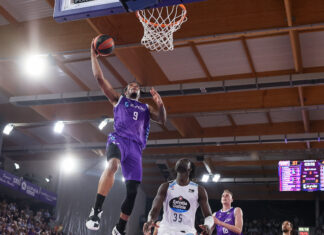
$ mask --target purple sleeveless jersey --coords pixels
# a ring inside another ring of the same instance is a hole
[[[115,134],[125,138],[130,139],[138,143],[143,150],[145,148],[149,133],[150,125],[150,115],[149,110],[147,105],[137,101],[129,99],[123,96],[121,96],[118,103],[114,108],[114,124]]]
[[[228,224],[233,225],[235,225],[235,221],[234,210],[236,208],[232,208],[227,211],[223,212],[222,211],[222,210],[217,211],[215,217],[221,221]],[[224,227],[220,226],[217,225],[217,235],[238,235],[238,234],[231,231]]]

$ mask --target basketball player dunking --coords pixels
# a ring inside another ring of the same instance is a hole
[[[143,229],[144,235],[151,234],[151,228],[154,224],[163,205],[163,218],[159,225],[157,235],[196,235],[195,224],[195,215],[199,204],[205,217],[205,224],[200,226],[203,231],[203,234],[209,235],[214,222],[211,214],[211,210],[208,201],[208,197],[205,189],[190,180],[193,176],[194,172],[194,165],[189,159],[179,159],[176,164],[175,169],[177,173],[176,180],[164,183],[160,186],[157,193],[148,216],[148,221],[144,224]]]
[[[99,65],[92,41],[91,48],[91,60],[94,77],[97,81],[101,89],[114,107],[114,132],[109,134],[107,145],[107,157],[108,165],[100,177],[96,199],[95,203],[91,211],[86,223],[87,228],[91,230],[98,230],[100,225],[100,221],[102,214],[102,205],[114,182],[114,176],[120,164],[126,183],[126,198],[122,204],[119,222],[113,229],[112,234],[118,235],[123,234],[129,217],[133,209],[138,187],[142,179],[142,151],[145,147],[149,132],[150,124],[150,119],[163,124],[166,122],[166,113],[163,102],[159,94],[152,88],[150,92],[157,107],[157,110],[151,106],[138,101],[140,97],[140,86],[135,82],[129,83],[126,88],[124,94],[120,94],[116,92],[108,81],[104,78],[103,73]]]
[[[222,205],[222,209],[217,212],[213,214],[214,218],[214,222],[217,229],[217,235],[233,235],[242,234],[243,222],[243,213],[241,209],[242,208],[237,207],[235,208],[231,207],[231,205],[233,201],[233,193],[228,190],[224,190],[221,200]]]

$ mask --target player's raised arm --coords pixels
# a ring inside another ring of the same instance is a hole
[[[158,217],[161,209],[163,205],[163,201],[165,200],[166,194],[168,189],[169,183],[163,183],[159,188],[157,194],[154,199],[152,205],[152,207],[149,213],[147,222],[145,223],[143,227],[143,231],[144,235],[150,234],[151,229]]]
[[[94,77],[97,81],[101,89],[109,100],[111,104],[115,105],[117,103],[120,96],[120,94],[114,90],[110,83],[105,79],[103,73],[101,69],[97,58],[98,56],[95,51],[93,42],[92,40],[91,47],[91,59],[92,69]]]
[[[152,96],[153,100],[157,107],[157,110],[151,106],[149,104],[150,118],[153,120],[159,123],[164,125],[166,123],[167,117],[165,108],[162,100],[160,96],[156,90],[152,87],[150,91],[150,92]]]
[[[202,225],[200,225],[200,228],[204,231],[200,234],[208,235],[211,234],[213,225],[214,223],[212,216],[212,214],[209,203],[208,202],[208,196],[206,191],[205,188],[199,185],[198,187],[198,191],[199,203],[203,214],[205,218],[204,224]]]

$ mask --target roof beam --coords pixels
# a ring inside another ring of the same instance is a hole
[[[239,171],[237,170],[226,170],[226,168],[222,168],[214,171],[212,172],[217,173],[221,175],[221,177],[247,177],[255,177],[260,176],[265,177],[264,174],[268,177],[275,176],[279,175],[278,174],[278,170],[277,169],[273,170],[269,170],[265,169],[264,171],[260,170],[253,170],[242,167]],[[153,171],[146,171],[144,170],[143,172],[144,178],[148,178],[156,176],[160,176],[160,172],[156,171],[152,172]],[[149,169],[152,166],[146,166],[145,162],[144,164],[143,162],[143,168]],[[197,163],[194,164],[197,166]]]
[[[242,74],[236,74],[226,75],[216,76],[212,77],[212,81],[234,80],[240,79],[251,78],[255,78],[255,75],[252,73],[246,73]],[[269,71],[261,72],[257,72],[256,75],[258,77],[267,77],[276,76],[287,75],[300,74],[295,71],[295,69],[286,69],[288,70]],[[172,84],[185,83],[202,82],[206,82],[211,81],[207,79],[209,78],[203,77],[205,78],[200,78],[183,80],[179,80],[172,82],[173,81],[169,82]],[[303,72],[304,74],[313,73],[317,73],[324,72],[324,66],[318,66],[320,67],[315,67],[303,68]]]
[[[86,91],[90,91],[90,89],[74,74],[65,66],[65,63],[60,61],[59,59],[55,58],[54,59],[55,61],[57,66],[66,74],[83,90]],[[46,0],[51,7],[54,8],[55,3],[54,0]],[[92,27],[91,24],[90,27]]]
[[[302,114],[303,124],[305,133],[309,133],[310,131],[310,127],[309,114],[308,110],[304,109],[304,100],[303,87],[298,87],[298,93],[299,97],[300,105],[302,108],[301,112]],[[309,141],[306,142],[307,149],[310,149],[311,147],[311,145]]]
[[[33,106],[34,111],[35,110],[43,116],[47,117],[48,120],[54,117],[58,118],[62,120],[81,120],[96,119],[105,115],[109,117],[113,117],[113,107],[110,102],[104,101],[97,102],[90,105],[86,105],[81,103],[67,104],[69,105],[63,104],[59,104],[44,106]]]
[[[37,20],[39,31],[43,32],[39,37],[38,41],[43,41],[43,46],[42,51],[54,54],[58,52],[84,49],[88,49],[92,38],[100,31],[104,33],[113,32],[118,39],[119,45],[134,47],[134,43],[138,46],[143,47],[138,43],[140,38],[139,31],[141,26],[136,21],[134,14],[118,15],[109,16],[91,20],[98,29],[94,30],[86,20],[67,22],[63,24],[57,24],[52,17]],[[201,18],[191,19],[192,25],[197,30],[186,30],[181,32],[177,39],[183,39],[182,41],[194,40],[195,42],[227,39],[262,35],[266,36],[275,33],[289,32],[291,30],[310,30],[318,28],[324,28],[324,24],[313,24],[316,22],[321,22],[319,18],[320,10],[312,24],[278,28],[280,19],[275,24],[268,21],[261,21],[257,20],[253,22],[254,26],[251,25],[251,15],[255,19],[259,19],[260,16],[266,17],[264,11],[260,12],[254,11],[256,14],[246,14],[244,20],[246,20],[244,27],[241,21],[236,27],[232,29],[234,33],[230,33],[228,25],[222,24],[222,30],[218,27],[209,27],[208,33],[201,25]],[[20,42],[25,42],[28,46],[29,42],[25,40],[29,27],[29,22],[23,22],[18,24],[20,28],[19,32],[13,34],[8,32],[14,31],[12,25],[0,27],[0,35],[6,35],[0,39],[0,46],[1,57],[11,57],[21,54],[21,49],[17,48],[17,44],[22,45]],[[108,21],[113,20],[123,26],[128,25],[128,27],[120,27],[113,31]],[[210,5],[207,9],[211,16],[215,14]],[[201,30],[205,31],[204,35],[209,34],[209,36],[201,37]],[[213,21],[216,17],[207,17],[208,20]],[[281,13],[279,7],[276,14],[279,16]],[[212,4],[215,10],[220,6]],[[17,37],[20,41],[17,43]]]
[[[283,88],[281,89],[261,90],[242,92],[215,94],[185,96],[169,97],[164,97],[163,100],[167,108],[168,114],[179,114],[201,112],[209,112],[225,110],[251,109],[268,108],[282,107],[295,106],[299,106],[298,98],[295,89],[287,88]],[[322,98],[318,97],[318,101],[320,98],[324,104],[324,97]],[[317,87],[313,87],[310,89],[321,89]]]
[[[284,122],[282,123],[273,123],[272,125],[267,123],[263,124],[256,124],[233,126],[226,126],[214,127],[202,128],[202,132],[196,132],[196,134],[191,136],[191,138],[206,138],[221,137],[244,136],[250,136],[273,135],[279,135],[305,133],[302,122]],[[175,131],[169,131],[167,132],[155,132],[150,134],[150,140],[161,139],[172,139],[183,138]],[[324,132],[324,120],[311,121],[311,127],[310,132],[313,133]]]
[[[272,119],[270,113],[271,112],[266,112],[266,116],[269,124],[272,125],[273,124]]]
[[[298,73],[302,73],[303,71],[302,58],[300,46],[300,42],[298,34],[299,33],[295,30],[290,30],[289,34],[292,50],[294,62],[295,70]],[[288,26],[292,27],[293,26],[292,13],[292,2],[289,0],[284,0],[286,15]],[[307,110],[303,109],[302,110],[302,115],[304,127],[306,133],[309,132],[309,115]],[[303,89],[302,87],[298,87],[298,91],[299,99],[301,107],[304,107],[304,102]],[[311,148],[310,142],[308,140],[306,143],[307,149]]]
[[[87,85],[80,80],[82,79],[80,79],[66,67],[66,65],[62,63],[59,59],[55,58],[54,58],[56,65],[67,75],[84,91],[90,91],[89,87],[87,87]]]
[[[250,51],[247,44],[246,39],[245,37],[242,37],[241,40],[245,53],[249,63],[250,68],[255,77],[257,77],[257,74],[255,68]]]
[[[294,62],[296,72],[299,73],[301,73],[303,69],[302,63],[302,59],[300,47],[300,43],[298,35],[298,32],[295,30],[290,30],[289,33],[290,40],[291,44]],[[293,26],[292,11],[292,4],[291,0],[284,0],[285,9],[287,22],[289,27],[291,27]]]
[[[163,97],[163,101],[169,116],[177,117],[191,115],[195,113],[228,112],[246,110],[262,110],[292,107],[300,107],[299,96],[294,87],[292,88],[286,88],[263,90],[221,93],[216,94],[196,95],[179,96],[169,97]],[[103,115],[111,116],[111,110],[107,110],[107,102],[103,101],[96,102],[86,103],[55,104],[48,106],[36,106],[43,110],[56,108],[53,112],[62,117],[69,117],[65,119],[72,119],[80,120],[80,117],[71,113],[70,109],[73,110],[84,119],[90,119],[94,117],[99,117]],[[317,86],[303,87],[305,100],[304,105],[307,106],[324,105],[324,86],[319,85]],[[153,105],[153,101],[149,98],[144,101]],[[87,113],[81,111],[87,109],[94,111]],[[62,112],[67,109],[67,113]]]
[[[203,161],[203,163],[205,167],[209,174],[214,174],[215,172],[213,161],[211,157],[205,157]]]
[[[170,84],[168,79],[149,51],[146,48],[141,47],[137,48],[123,48],[115,50],[115,54],[119,59],[128,69],[136,79],[142,86],[146,86],[161,85]]]
[[[42,42],[39,48],[39,53],[54,54],[66,51],[78,51],[82,49],[89,49],[91,40],[95,35],[90,26],[84,21],[76,21],[66,22],[63,24],[59,24],[54,21],[53,17],[47,17],[49,18],[44,18],[33,21],[22,22],[15,25],[6,25],[0,27],[0,57],[17,57],[21,55],[21,51],[25,51],[31,49],[31,46],[35,44],[30,40],[35,40],[34,37],[30,37],[30,27],[37,26],[37,30],[42,33],[37,35],[36,41]],[[18,26],[20,30],[16,30]]]
[[[252,160],[228,161],[217,161],[213,160],[213,157],[208,157],[208,162],[210,167],[215,168],[221,167],[223,172],[226,172],[223,167],[227,167],[248,166],[259,166],[263,165],[270,166],[277,165],[279,161],[280,160]],[[205,163],[202,161],[195,161],[194,163],[196,167],[205,167]],[[143,168],[149,168],[154,167],[155,164],[150,163],[146,163],[144,162],[143,164]],[[175,167],[176,162],[173,162],[169,163],[168,167],[172,169]],[[181,156],[175,156],[175,160],[180,159],[183,157]],[[259,173],[263,173],[259,170],[254,170],[253,174],[254,173],[257,172]],[[246,171],[243,167],[241,171]],[[234,172],[230,170],[226,171],[232,172]],[[248,173],[247,171],[246,174]]]
[[[294,30],[293,30],[289,32],[289,35],[291,43],[292,50],[294,62],[295,69],[297,73],[302,73],[303,71],[303,66],[301,53],[299,35],[298,37],[298,32]]]
[[[304,129],[307,134],[310,130],[310,126],[309,115],[308,110],[307,110],[303,107],[305,107],[304,101],[305,99],[303,91],[303,87],[298,87],[298,93],[299,97],[300,105],[303,109],[302,108],[302,113],[304,128]]]
[[[54,8],[55,2],[55,0],[46,0],[47,3],[53,8]]]
[[[34,106],[30,108],[38,113],[41,116],[48,120],[54,120],[61,119],[58,113],[56,108],[60,107],[55,105],[54,104],[55,107],[51,106],[47,106],[47,109],[43,109],[38,106]],[[95,132],[93,131],[94,127],[93,126],[92,131],[88,129],[86,129],[86,131],[84,126],[91,124],[87,124],[80,127],[80,126],[76,128],[78,130],[71,129],[70,127],[70,137],[74,139],[81,143],[83,138],[88,138],[96,133],[98,136],[98,130]],[[6,83],[0,83],[0,86],[7,90],[10,94],[18,93],[17,92],[17,87],[15,86],[11,86]],[[66,109],[62,108],[64,113],[72,113],[76,110],[70,109]],[[91,140],[93,141],[97,141],[96,139],[100,141],[104,141],[106,139],[101,137],[95,138]],[[26,132],[25,133],[26,135],[35,138],[37,138],[32,136],[33,135]],[[82,133],[71,133],[74,131],[79,131]],[[65,129],[65,133],[68,133],[69,128]],[[43,90],[47,90],[45,88],[41,87],[39,87]],[[86,132],[88,137],[84,137]],[[81,111],[80,107],[76,107]],[[45,92],[50,93],[48,90]],[[83,111],[80,113],[84,113],[84,109]],[[24,128],[20,128],[21,131]],[[110,102],[105,102],[108,103]],[[86,140],[89,141],[88,139]]]
[[[127,86],[127,82],[124,79],[118,72],[109,62],[106,58],[102,57],[100,57],[100,60],[103,64],[113,75],[123,87],[126,87]]]
[[[208,154],[224,152],[259,151],[265,151],[269,150],[273,151],[278,150],[306,150],[304,143],[290,143],[284,144],[286,143],[268,144],[257,144],[235,145],[213,146],[202,146],[180,147],[182,148],[177,147],[157,148],[158,147],[151,148],[147,148],[144,152],[144,157],[152,157],[152,155],[164,155],[168,154],[172,155],[177,154],[180,156],[191,154]],[[314,143],[313,148],[324,148],[324,143]]]
[[[92,20],[93,19],[87,18],[86,21],[93,30],[95,32],[99,35],[100,34],[102,34],[100,30],[99,29]]]
[[[289,27],[293,26],[292,16],[291,1],[289,0],[284,0],[285,9],[287,22]]]
[[[171,118],[169,119],[172,124],[177,130],[179,133],[181,137],[190,137],[203,134],[202,133],[202,129],[199,124],[195,117],[178,117],[174,118]]]
[[[228,114],[226,115],[232,126],[235,127],[237,126],[231,114]]]
[[[119,82],[124,88],[127,84],[127,83],[117,71],[105,58],[101,57],[99,59],[104,65],[114,76]],[[93,21],[93,20],[88,18],[86,21],[93,30],[95,32],[99,35],[99,34],[103,34],[102,33]]]
[[[73,63],[77,62],[90,61],[91,59],[91,57],[84,57],[86,58],[71,59],[65,60],[61,62],[64,64]]]
[[[11,24],[17,24],[19,23],[6,9],[1,6],[0,7],[0,15],[1,15]]]
[[[212,79],[212,77],[199,51],[194,42],[190,41],[189,44],[189,45],[198,61],[205,74],[209,81],[210,80]]]
[[[40,144],[45,145],[43,144],[48,144],[48,142],[47,142],[43,139],[34,134],[33,134],[29,131],[27,129],[18,127],[18,129],[17,127],[18,131],[30,138],[34,139],[35,140]]]

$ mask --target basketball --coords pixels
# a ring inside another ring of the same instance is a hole
[[[94,41],[94,47],[96,52],[101,56],[107,56],[113,52],[114,46],[114,42],[113,38],[107,35],[103,34],[101,34],[96,37]]]

